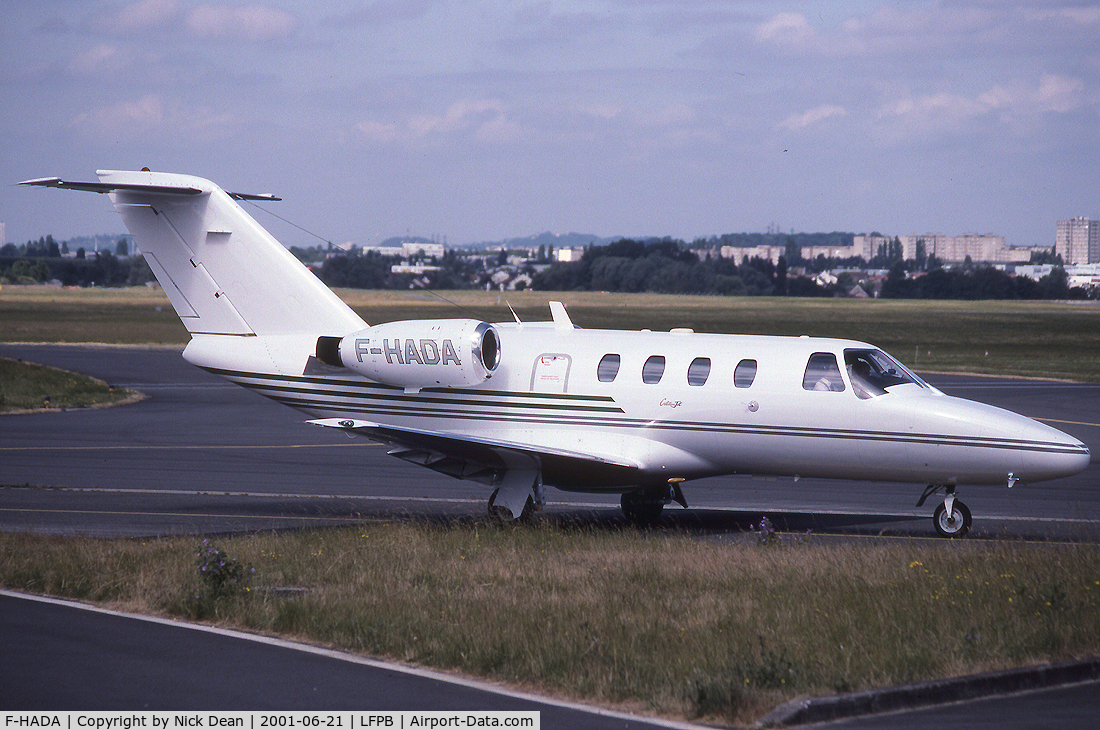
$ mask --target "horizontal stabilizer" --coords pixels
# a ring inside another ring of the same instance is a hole
[[[51,177],[23,181],[17,184],[23,185],[49,187],[72,190],[102,193],[109,193],[119,191],[151,193],[161,195],[199,195],[204,191],[200,188],[183,185],[176,186],[166,185],[112,183],[94,182],[80,182],[66,181],[56,177]],[[279,201],[283,199],[270,194],[255,194],[226,192],[234,200]]]

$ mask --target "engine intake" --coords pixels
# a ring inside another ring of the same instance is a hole
[[[340,338],[323,336],[317,340],[316,357],[326,364],[344,367],[379,382],[408,389],[431,387],[466,387],[479,384],[491,377],[499,364],[501,355],[499,335],[490,323],[470,319],[448,320],[414,320],[383,323]]]

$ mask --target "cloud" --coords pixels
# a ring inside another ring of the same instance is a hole
[[[174,136],[189,135],[207,138],[219,135],[235,119],[232,114],[218,112],[202,107],[197,107],[174,100],[167,100],[158,94],[148,94],[136,101],[124,101],[87,110],[74,117],[69,125],[89,136],[100,136],[115,137],[119,135],[138,136],[149,134],[170,134]]]
[[[603,120],[610,120],[619,116],[623,111],[622,107],[606,103],[597,102],[593,103],[585,103],[573,105],[575,109],[580,115],[592,117]]]
[[[88,19],[92,29],[114,35],[130,36],[135,33],[156,30],[171,31],[183,27],[195,37],[225,40],[242,40],[252,42],[262,42],[290,36],[300,25],[297,17],[284,10],[259,3],[237,6],[210,3],[193,6],[174,0],[139,0],[125,5],[113,12],[100,12]]]
[[[420,19],[439,3],[439,0],[383,0],[365,4],[350,11],[336,15],[325,20],[324,24],[331,27],[345,28],[352,26],[376,26]]]
[[[482,142],[512,142],[524,138],[528,133],[523,126],[508,117],[506,105],[500,99],[466,99],[453,102],[441,115],[419,114],[411,115],[402,122],[383,123],[370,120],[357,123],[354,128],[368,141],[383,143],[416,143],[465,133]]]
[[[1047,74],[1042,77],[1038,88],[1033,95],[1033,99],[1038,111],[1049,112],[1066,113],[1082,105],[1082,96],[1085,90],[1085,85],[1081,80],[1068,78],[1051,74]]]
[[[815,36],[815,32],[804,15],[794,12],[782,12],[755,27],[754,36],[758,42],[765,43],[803,45]]]
[[[125,34],[167,26],[178,18],[179,4],[176,0],[141,0],[124,5],[114,12],[106,12],[93,16],[89,22],[94,29],[114,34]]]
[[[439,116],[427,115],[418,115],[411,118],[409,124],[410,131],[417,137],[423,137],[435,133],[446,133],[468,128],[487,116],[498,116],[504,114],[504,104],[498,100],[460,100],[451,104],[443,115]]]
[[[694,110],[686,105],[679,103],[675,103],[653,109],[648,109],[638,113],[638,119],[642,126],[649,127],[664,127],[685,125],[696,121],[696,114]]]
[[[69,62],[69,69],[72,74],[83,75],[99,74],[107,70],[117,69],[122,63],[122,55],[116,45],[105,43],[101,43],[76,54]]]
[[[287,37],[294,33],[299,26],[299,20],[293,15],[280,9],[258,4],[236,7],[209,4],[196,6],[187,13],[186,24],[191,32],[200,37],[219,39],[239,39],[255,42],[261,42]]]
[[[846,108],[835,105],[820,105],[801,114],[792,115],[779,124],[780,127],[793,131],[811,126],[826,119],[836,116],[842,116],[847,114]]]
[[[1083,7],[1071,7],[1031,9],[1027,10],[1027,16],[1035,20],[1050,20],[1067,21],[1075,24],[1090,25],[1100,23],[1100,7],[1090,6]]]
[[[1020,132],[1033,127],[1037,116],[1048,113],[1065,114],[1085,104],[1085,85],[1081,80],[1052,74],[1044,74],[1034,83],[1019,81],[1006,85],[997,85],[974,96],[948,92],[903,96],[882,105],[877,111],[876,118],[894,130],[893,134],[900,136],[960,132],[974,119],[989,114],[997,114],[1001,122]]]
[[[401,137],[401,131],[396,123],[383,123],[367,120],[356,124],[355,128],[363,138],[370,142],[385,143],[390,143],[398,141]]]

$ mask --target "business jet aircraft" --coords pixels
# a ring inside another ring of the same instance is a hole
[[[469,319],[395,321],[369,326],[239,206],[238,200],[279,200],[273,196],[228,193],[203,178],[145,171],[98,171],[99,182],[67,182],[54,177],[21,184],[108,193],[192,338],[182,356],[192,364],[312,416],[310,423],[342,430],[393,446],[389,454],[452,476],[481,482],[492,488],[488,510],[504,518],[516,518],[545,502],[545,485],[568,491],[620,493],[623,512],[637,522],[655,520],[672,500],[687,507],[681,483],[698,478],[730,474],[882,480],[929,484],[917,505],[939,490],[945,494],[932,519],[943,536],[963,536],[971,526],[971,512],[956,496],[957,485],[1030,483],[1078,474],[1090,463],[1086,445],[1055,429],[1008,411],[945,395],[872,344],[839,339],[701,334],[682,328],[668,332],[588,330],[574,327],[562,303],[550,302],[551,322],[488,322]]]

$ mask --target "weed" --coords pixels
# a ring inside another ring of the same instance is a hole
[[[759,523],[750,525],[750,531],[756,535],[756,540],[757,544],[765,546],[773,546],[783,544],[803,544],[812,532],[808,529],[804,536],[784,536],[777,531],[768,517],[762,516]]]
[[[777,545],[780,541],[780,536],[776,531],[772,523],[766,516],[762,516],[760,522],[754,525],[750,525],[750,530],[756,534],[756,538],[757,544],[764,545]]]
[[[249,590],[248,582],[255,569],[242,564],[235,558],[231,557],[220,548],[211,544],[205,538],[195,554],[197,571],[207,597],[217,601],[240,592]]]

